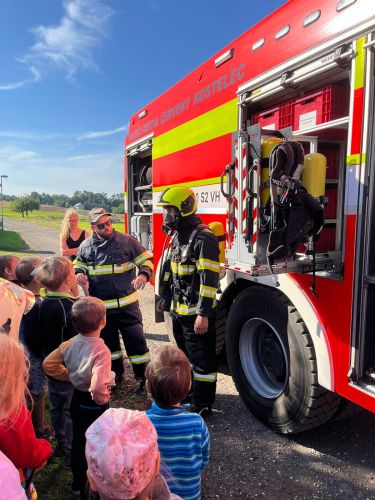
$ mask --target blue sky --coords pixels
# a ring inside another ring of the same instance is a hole
[[[123,191],[123,143],[130,115],[156,97],[196,67],[273,10],[282,4],[285,0],[189,0],[1,0],[0,17],[0,167],[0,174],[9,176],[3,184],[5,194],[23,195],[32,191],[71,194],[77,189],[113,194]]]

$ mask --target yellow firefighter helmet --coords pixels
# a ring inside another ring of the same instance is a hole
[[[176,186],[168,188],[162,192],[159,202],[158,201],[157,206],[165,207],[170,206],[176,207],[179,211],[182,217],[186,217],[195,213],[197,209],[197,203],[195,195],[192,189],[182,186]]]

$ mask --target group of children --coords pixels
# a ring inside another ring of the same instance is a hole
[[[105,303],[94,297],[78,297],[76,280],[72,262],[67,257],[29,258],[20,260],[10,256],[0,257],[0,277],[14,282],[35,295],[35,305],[22,319],[19,338],[25,350],[18,341],[7,336],[5,330],[0,336],[0,376],[2,382],[0,392],[0,450],[24,475],[26,489],[30,486],[32,475],[30,471],[43,465],[51,453],[51,447],[44,438],[49,433],[44,423],[44,396],[47,383],[50,402],[50,417],[57,445],[54,453],[70,458],[73,476],[72,492],[86,499],[88,479],[92,498],[111,499],[200,499],[201,473],[208,463],[210,442],[207,426],[200,415],[187,411],[181,403],[187,398],[191,385],[191,370],[189,362],[184,353],[174,346],[169,345],[156,349],[146,371],[146,386],[153,399],[151,409],[145,413],[131,410],[109,408],[111,388],[114,384],[114,374],[111,370],[111,353],[99,335],[106,323]],[[32,396],[32,422],[25,398],[25,382]],[[26,439],[31,454],[25,455],[22,450]],[[5,385],[4,379],[14,381]]]

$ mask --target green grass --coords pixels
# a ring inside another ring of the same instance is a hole
[[[0,250],[6,251],[16,252],[29,249],[24,240],[20,236],[19,234],[13,231],[0,231]]]
[[[33,223],[40,226],[49,227],[59,229],[65,213],[67,209],[65,208],[46,205],[41,205],[41,209],[29,213],[28,217],[23,218],[21,213],[14,212],[11,208],[11,202],[4,202],[4,217],[9,217],[7,218]],[[90,230],[90,225],[87,219],[87,215],[88,211],[79,210],[79,226],[83,229]],[[120,232],[124,232],[124,217],[121,215],[116,215],[111,219],[114,221],[113,228]]]

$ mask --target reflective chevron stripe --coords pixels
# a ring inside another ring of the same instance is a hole
[[[146,354],[140,355],[129,356],[129,361],[130,359],[131,364],[141,364],[146,363],[150,361],[150,353],[148,352],[144,353]]]
[[[109,309],[117,308],[125,306],[135,302],[138,300],[138,296],[137,292],[134,292],[134,293],[122,298],[116,299],[103,300],[104,303],[106,308]]]
[[[215,383],[217,380],[217,373],[215,372],[208,374],[204,374],[198,373],[193,371],[193,376],[194,380],[202,382],[206,382]]]
[[[152,262],[148,259],[152,259],[153,256],[151,252],[147,251],[145,251],[132,260],[137,267],[142,267],[140,266],[145,265],[149,266],[149,262],[151,265],[153,269],[153,265]],[[146,263],[147,261],[147,265]]]
[[[213,287],[206,286],[204,285],[200,285],[199,295],[203,297],[214,298],[216,297],[217,288]]]
[[[74,269],[77,270],[79,269],[85,271],[83,272],[87,272],[88,267],[86,263],[83,262],[76,259],[73,262]]]
[[[111,360],[114,361],[122,358],[122,352],[120,351],[113,351],[115,352],[111,352]]]
[[[187,305],[182,303],[176,302],[173,301],[171,308],[172,311],[179,315],[187,316],[188,315],[195,315],[196,313],[197,308],[197,304],[193,304]]]
[[[135,268],[135,265],[131,262],[127,262],[122,264],[109,264],[93,266],[87,266],[88,272],[90,276],[104,275],[119,274],[129,271]]]
[[[210,270],[219,273],[220,269],[220,265],[219,262],[208,259],[200,258],[202,259],[198,259],[196,263],[198,271],[199,270]]]
[[[174,274],[183,275],[191,275],[194,273],[195,269],[195,265],[188,265],[175,262],[171,262],[171,267],[172,271]]]

